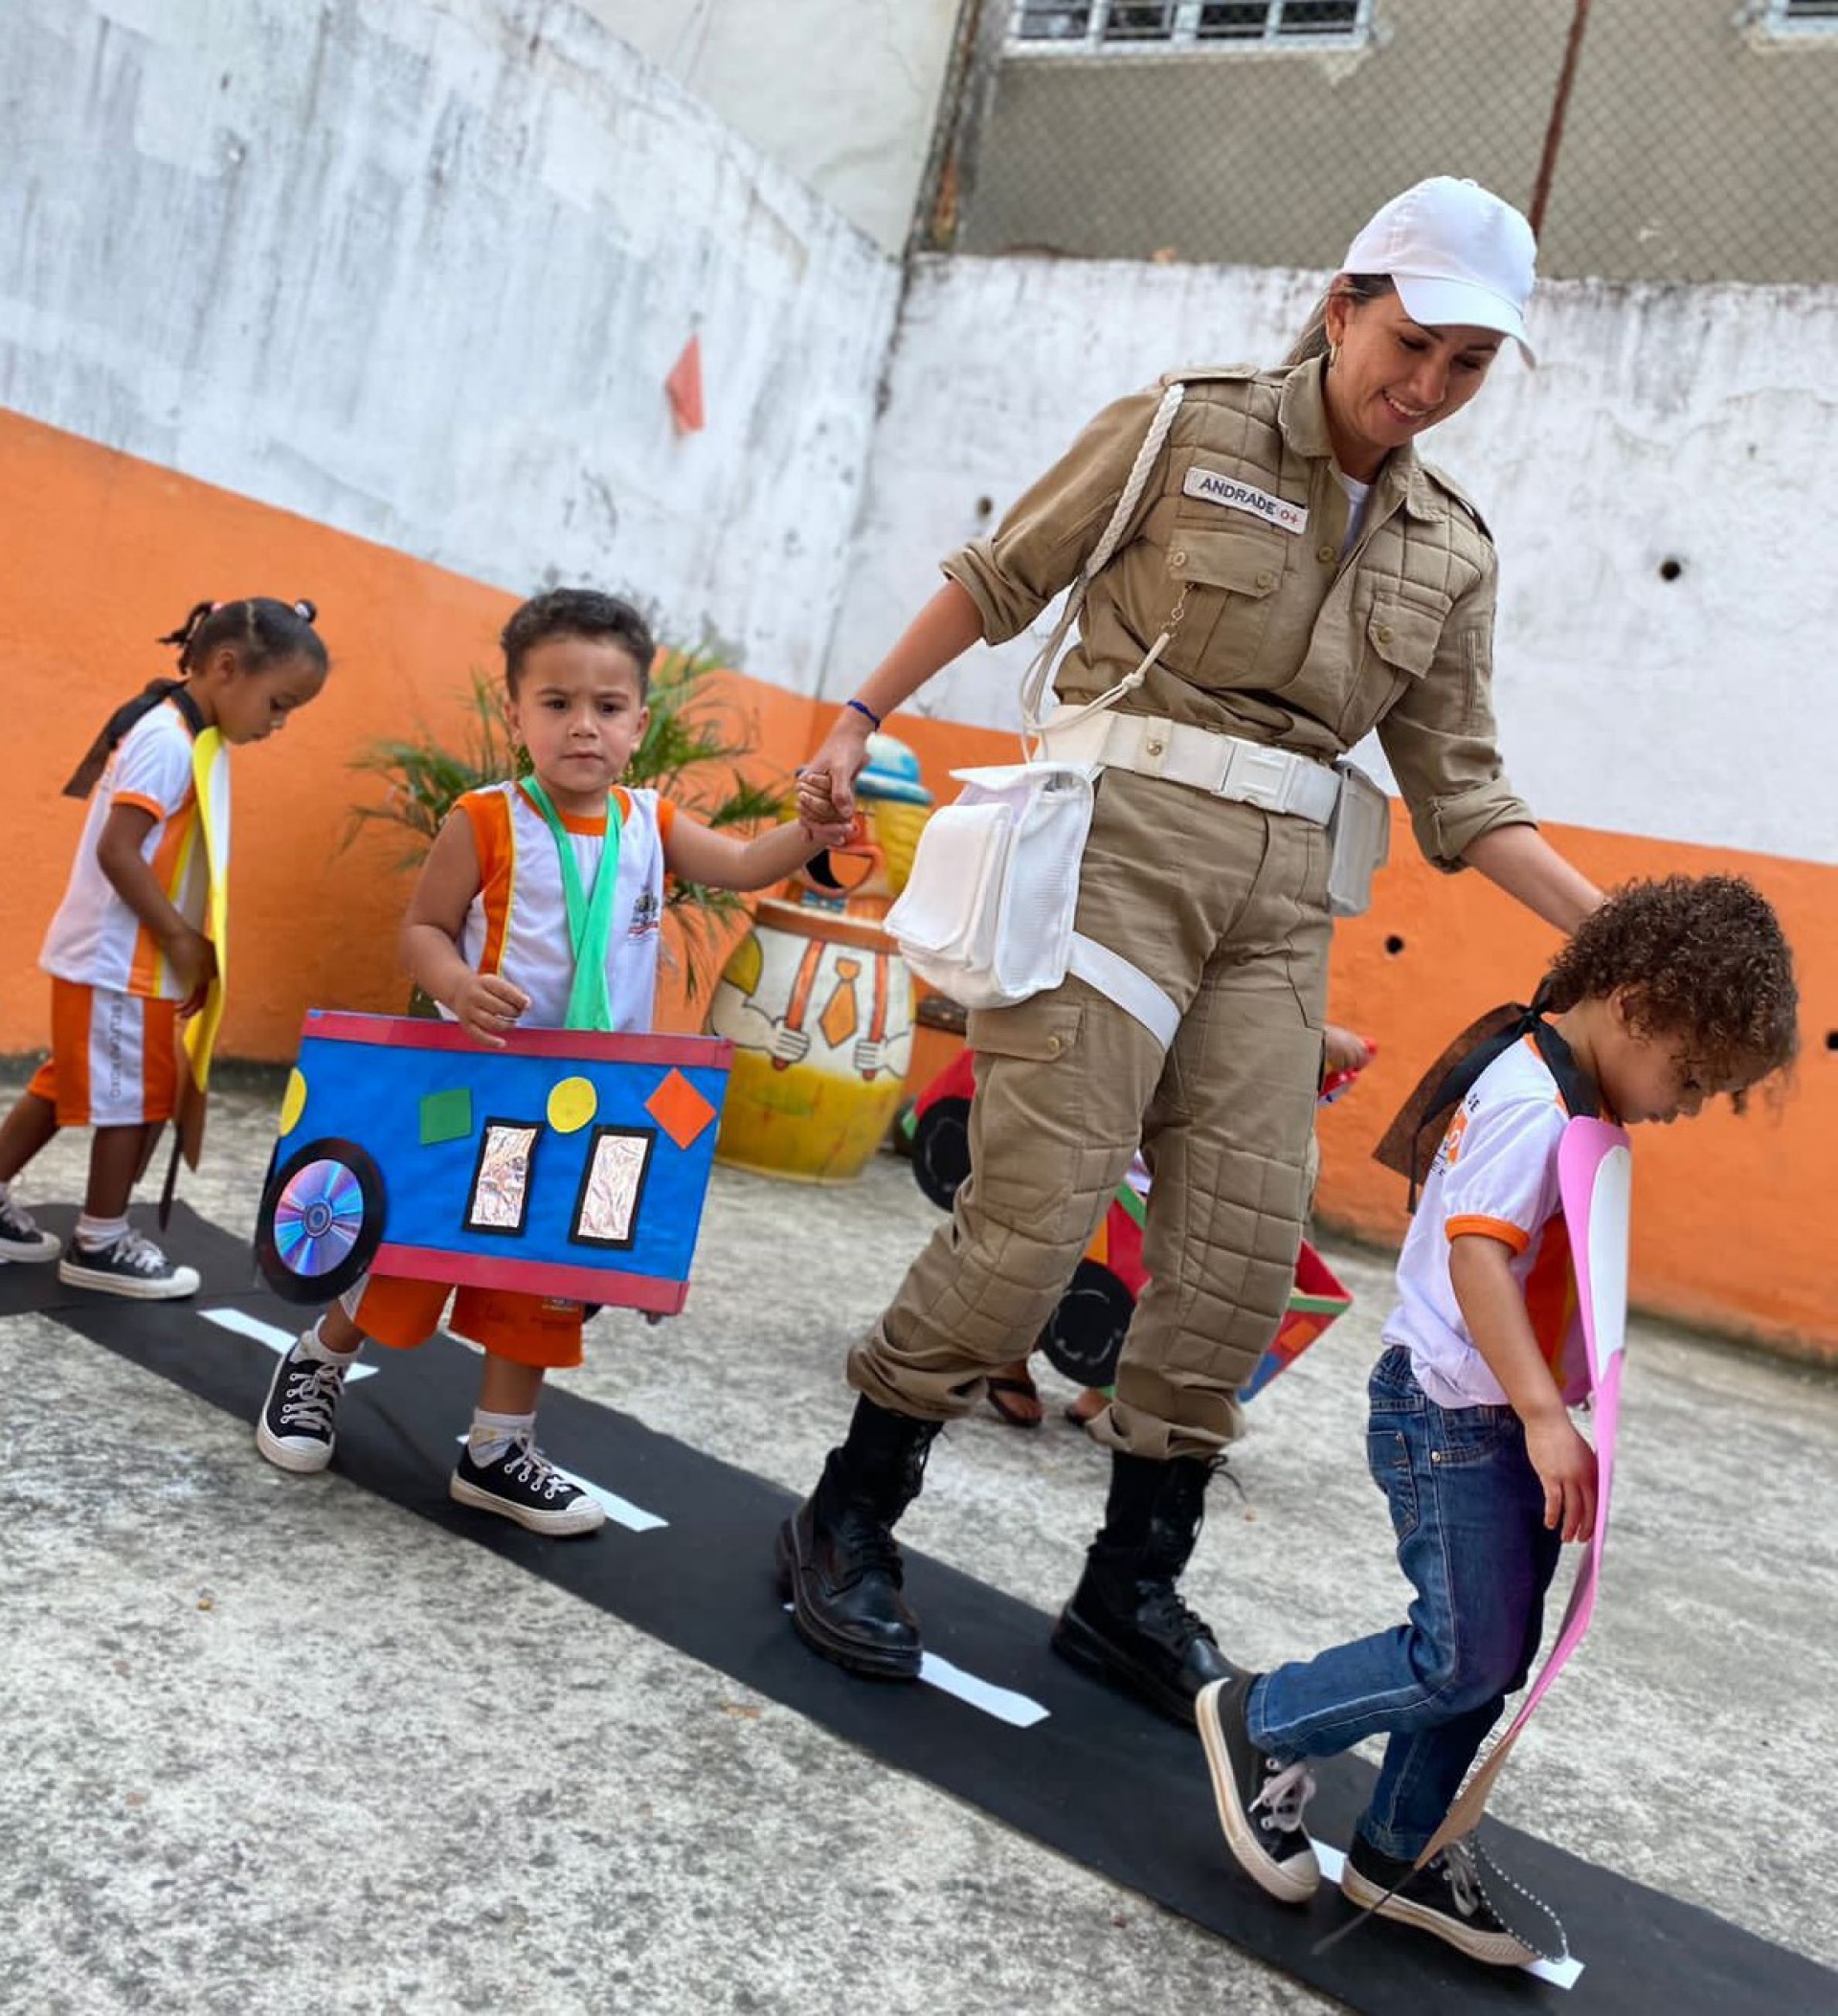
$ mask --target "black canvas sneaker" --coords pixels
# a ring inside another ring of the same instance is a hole
[[[1386,1856],[1356,1833],[1342,1874],[1341,1889],[1350,1901],[1381,1916],[1429,1932],[1476,1960],[1497,1965],[1524,1965],[1537,1960],[1559,1960],[1568,1955],[1561,1923],[1550,1909],[1497,1869],[1471,1835],[1448,1844],[1418,1870],[1409,1861]]]
[[[201,1280],[195,1268],[171,1263],[154,1243],[131,1229],[109,1245],[96,1250],[83,1245],[73,1236],[58,1264],[59,1282],[130,1299],[151,1300],[181,1299],[195,1294]]]
[[[56,1236],[40,1230],[32,1217],[9,1198],[0,1203],[0,1259],[30,1264],[47,1262],[56,1258],[60,1250],[60,1243]]]
[[[499,1457],[485,1465],[475,1462],[469,1445],[463,1448],[448,1488],[453,1501],[506,1517],[534,1532],[553,1535],[586,1534],[601,1527],[607,1514],[598,1500],[557,1469],[534,1445],[533,1436],[527,1432],[516,1437]]]
[[[258,1449],[271,1463],[286,1470],[304,1474],[323,1470],[328,1464],[334,1449],[336,1410],[349,1364],[336,1366],[306,1353],[309,1333],[301,1336],[279,1362],[255,1432]]]
[[[1246,1700],[1257,1674],[1240,1673],[1235,1678],[1210,1683],[1196,1698],[1196,1716],[1212,1778],[1218,1810],[1228,1847],[1244,1870],[1271,1896],[1288,1903],[1305,1903],[1320,1886],[1320,1870],[1302,1815],[1315,1783],[1303,1762],[1284,1763],[1266,1755],[1252,1742],[1246,1723]]]

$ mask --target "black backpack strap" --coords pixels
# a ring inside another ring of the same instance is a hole
[[[1599,1092],[1561,1035],[1544,1018],[1549,1003],[1542,986],[1529,1006],[1513,1002],[1491,1011],[1462,1031],[1423,1076],[1373,1153],[1378,1163],[1404,1176],[1409,1184],[1408,1208],[1412,1213],[1450,1117],[1490,1064],[1529,1035],[1535,1042],[1572,1116],[1598,1116],[1600,1105]]]

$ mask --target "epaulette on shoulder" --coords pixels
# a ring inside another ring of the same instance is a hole
[[[1200,365],[1178,368],[1163,374],[1157,383],[1163,390],[1177,383],[1190,384],[1207,381],[1246,381],[1261,376],[1265,368],[1252,364]]]
[[[1420,466],[1428,480],[1446,493],[1468,514],[1483,536],[1493,544],[1491,529],[1480,508],[1462,487],[1439,468],[1426,462],[1420,462]]]

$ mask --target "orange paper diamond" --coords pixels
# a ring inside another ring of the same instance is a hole
[[[671,1069],[645,1103],[645,1109],[680,1150],[686,1150],[717,1117],[716,1109],[678,1069]]]

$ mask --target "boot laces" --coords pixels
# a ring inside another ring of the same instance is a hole
[[[1176,1587],[1156,1581],[1145,1591],[1137,1613],[1142,1624],[1183,1655],[1200,1638],[1216,1646],[1217,1642],[1211,1627],[1186,1603]]]
[[[843,1565],[837,1587],[851,1588],[869,1576],[880,1576],[898,1587],[904,1582],[901,1553],[890,1530],[874,1516],[850,1506],[842,1511],[837,1524],[837,1552]]]

